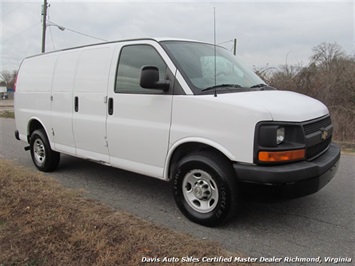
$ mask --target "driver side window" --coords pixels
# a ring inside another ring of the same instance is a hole
[[[115,93],[125,93],[148,94],[160,94],[164,93],[163,91],[151,89],[144,89],[139,85],[140,79],[141,70],[143,66],[154,66],[158,67],[159,71],[159,79],[164,79],[166,75],[167,66],[156,50],[152,46],[146,45],[130,45],[122,48],[117,69],[115,89]]]

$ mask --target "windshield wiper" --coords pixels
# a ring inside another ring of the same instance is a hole
[[[250,87],[251,88],[262,88],[268,85],[264,83],[260,83],[262,84],[257,84]]]
[[[202,92],[211,90],[219,88],[223,88],[230,87],[235,88],[239,88],[243,87],[238,84],[219,84],[221,85],[216,85],[202,89]]]

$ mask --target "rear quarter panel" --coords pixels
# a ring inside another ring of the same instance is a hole
[[[15,108],[16,126],[19,131],[21,140],[27,141],[28,127],[31,118],[36,118],[44,125],[50,125],[51,95],[51,88],[53,73],[57,56],[56,54],[49,55],[29,58],[24,60],[19,70],[15,96]],[[52,141],[51,134],[47,134],[51,143]]]

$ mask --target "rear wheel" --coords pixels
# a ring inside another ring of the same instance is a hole
[[[30,146],[31,156],[34,163],[37,169],[44,172],[49,172],[55,170],[58,166],[60,159],[60,153],[53,151],[50,146],[48,139],[43,129],[39,129],[34,131],[31,136],[30,141]]]
[[[228,160],[217,154],[209,152],[202,152],[189,155],[180,160],[173,174],[173,190],[174,198],[178,207],[187,218],[194,222],[207,226],[215,226],[225,221],[227,217],[236,212],[238,200],[238,190],[234,172]]]

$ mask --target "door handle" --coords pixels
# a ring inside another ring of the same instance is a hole
[[[75,112],[78,112],[79,108],[79,99],[77,95],[74,99],[74,108]]]
[[[108,101],[108,114],[111,115],[112,115],[114,111],[113,102],[113,98],[109,98]]]

